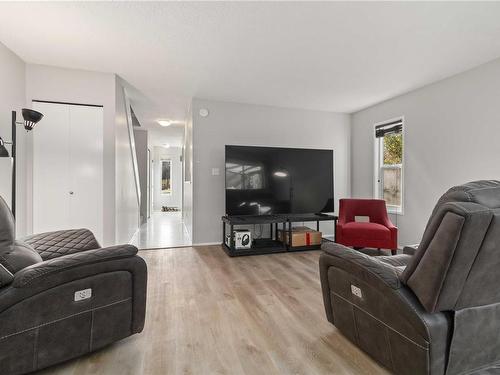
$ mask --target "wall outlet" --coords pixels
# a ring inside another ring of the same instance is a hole
[[[218,176],[220,175],[220,171],[219,168],[212,168],[212,176]]]
[[[352,294],[356,296],[357,297],[362,299],[362,292],[360,288],[353,285],[351,285],[351,290]]]

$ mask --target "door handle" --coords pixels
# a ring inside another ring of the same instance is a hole
[[[74,192],[72,191],[69,192],[70,195],[74,195]]]

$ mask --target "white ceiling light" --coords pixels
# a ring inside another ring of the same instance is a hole
[[[163,145],[164,148],[168,148],[171,146],[167,143],[166,143],[164,144]]]
[[[159,125],[164,126],[162,127],[167,127],[171,125],[172,123],[171,121],[167,120],[158,120]]]

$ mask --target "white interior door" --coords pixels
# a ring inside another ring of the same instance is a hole
[[[70,141],[71,147],[69,152],[70,166],[70,225],[74,228],[89,228],[102,244],[103,234],[103,173],[103,107],[70,106]]]
[[[69,179],[70,171],[69,151],[70,147],[69,137],[70,131],[70,109],[68,105],[62,105],[33,102],[33,108],[44,114],[44,120],[33,130],[33,232],[37,233],[70,228],[70,212],[69,195],[70,183]]]
[[[103,107],[97,107],[33,102],[33,108],[45,114],[43,120],[33,133],[34,138],[33,159],[33,229],[35,233],[62,229],[87,228],[93,232],[98,240],[102,242],[103,233]]]

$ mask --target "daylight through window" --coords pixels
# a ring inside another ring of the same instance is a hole
[[[376,147],[376,158],[377,162],[375,174],[376,178],[376,196],[386,201],[389,212],[398,213],[402,213],[403,207],[403,118],[376,125],[375,127]]]

